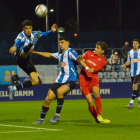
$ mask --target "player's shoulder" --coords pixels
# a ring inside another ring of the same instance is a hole
[[[76,51],[74,49],[70,48],[67,50],[72,53],[75,53]]]
[[[36,32],[37,34],[37,31],[32,31],[33,36]]]
[[[22,32],[21,32],[17,35],[17,39],[22,39],[24,37],[24,33]]]
[[[105,56],[100,56],[99,60],[100,59],[102,60],[100,61],[107,63],[107,60]]]

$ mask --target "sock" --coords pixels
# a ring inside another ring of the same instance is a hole
[[[137,89],[137,97],[140,97],[139,92]]]
[[[16,85],[16,89],[19,90],[19,89],[28,88],[32,87],[32,85],[31,81],[26,81],[26,82]]]
[[[101,109],[102,111],[101,104],[101,97],[98,97],[94,99],[96,107],[97,113],[97,115],[101,115]]]
[[[138,98],[138,101],[140,101],[140,95]]]
[[[99,122],[97,119],[97,113],[93,105],[91,108],[89,105],[88,108],[90,112],[95,119],[95,120],[98,124]]]
[[[134,99],[136,98],[138,94],[138,90],[133,90],[132,96],[132,100],[136,100]]]
[[[25,53],[29,52],[29,51],[33,45],[30,43],[29,44],[25,46],[23,50],[25,51],[23,52],[27,52]]]
[[[130,102],[131,103],[132,103],[133,105],[134,101],[132,98]]]
[[[58,98],[57,101],[57,106],[56,113],[59,114],[60,114],[64,101],[64,98]]]
[[[44,119],[48,110],[49,110],[49,107],[46,107],[42,106],[42,110],[40,115],[40,119]]]

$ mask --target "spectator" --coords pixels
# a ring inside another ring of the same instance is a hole
[[[111,71],[113,66],[114,69],[113,70],[117,68],[118,62],[119,58],[120,59],[118,55],[118,52],[116,51],[115,50],[114,54],[111,55],[109,63],[112,65],[111,67]]]
[[[12,71],[12,75],[11,79],[12,85],[20,84],[20,79],[18,75],[17,75],[15,71]]]
[[[124,60],[124,64],[127,60],[127,54],[131,49],[131,48],[128,42],[125,42],[124,46],[122,48],[122,52]],[[129,71],[130,71],[130,65],[126,67],[128,72]]]

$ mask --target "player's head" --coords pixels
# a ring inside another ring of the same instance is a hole
[[[28,20],[24,20],[22,23],[22,28],[24,32],[27,36],[30,36],[32,31],[32,27],[33,29],[32,25],[32,21]]]
[[[101,41],[102,42],[98,42],[96,43],[95,54],[100,56],[101,55],[107,50],[108,46],[106,43]]]
[[[133,46],[134,50],[137,50],[138,49],[140,44],[139,45],[139,40],[137,39],[133,39],[132,43],[133,41]]]
[[[68,49],[70,44],[70,38],[65,36],[63,37],[61,37],[59,38],[61,50],[64,51]]]
[[[125,46],[129,46],[129,42],[126,41],[125,44]]]
[[[16,75],[16,72],[14,71],[12,71],[12,75]]]

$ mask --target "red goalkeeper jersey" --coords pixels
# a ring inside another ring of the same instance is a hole
[[[95,55],[93,51],[87,51],[86,53],[85,51],[84,57],[85,55],[84,59],[86,64],[89,68],[94,68],[94,72],[92,73],[88,73],[82,66],[81,73],[82,74],[86,73],[88,77],[93,77],[98,76],[98,72],[104,68],[107,63],[106,59],[104,57],[100,56],[97,56],[96,53]]]

